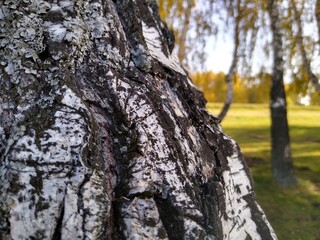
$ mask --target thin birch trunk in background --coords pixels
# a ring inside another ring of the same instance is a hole
[[[218,117],[221,121],[223,121],[233,101],[233,97],[234,93],[233,92],[234,76],[236,72],[237,68],[238,60],[239,56],[238,55],[238,51],[240,42],[239,38],[240,30],[240,22],[241,18],[240,13],[240,0],[237,0],[237,16],[235,17],[234,34],[234,46],[232,62],[228,73],[225,78],[225,80],[227,87],[226,99],[223,107]]]
[[[293,171],[293,167],[291,155],[289,132],[287,117],[287,110],[286,97],[283,79],[284,73],[283,46],[282,37],[279,24],[280,24],[277,1],[273,0],[268,0],[268,12],[271,22],[271,29],[273,37],[272,45],[273,49],[273,68],[271,85],[270,96],[271,126],[271,136],[272,148],[271,152],[272,172],[273,179],[282,186],[292,186],[296,185],[296,180]]]
[[[300,14],[298,11],[295,1],[292,1],[291,4],[293,8],[296,24],[297,22],[297,35],[296,37],[298,45],[302,60],[302,64],[304,68],[305,69],[309,79],[317,91],[320,92],[320,86],[319,81],[317,77],[312,70],[311,66],[311,62],[307,55],[303,41],[303,32]],[[317,20],[319,21],[320,16],[316,16]],[[316,8],[319,7],[317,2],[317,4]],[[320,38],[320,33],[319,36]]]

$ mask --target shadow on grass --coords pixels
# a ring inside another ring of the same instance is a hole
[[[281,188],[271,180],[270,167],[265,166],[261,167],[257,167],[257,166],[252,169],[255,186],[255,191],[257,195],[257,200],[265,211],[268,218],[275,230],[280,240],[295,240],[299,239],[306,240],[320,239],[320,194],[315,183],[306,179],[309,179],[307,175],[301,174],[299,169],[295,169],[298,176],[298,187],[285,189]],[[304,172],[310,170],[302,170]]]
[[[255,184],[255,190],[258,200],[275,230],[280,240],[295,240],[299,239],[306,240],[320,240],[320,150],[319,146],[320,138],[320,127],[314,127],[294,126],[290,128],[292,155],[295,174],[298,180],[298,187],[283,189],[272,181],[270,155],[270,135],[268,127],[243,128],[229,127],[224,129],[226,133],[235,139],[238,143],[244,154],[248,164],[252,172]]]

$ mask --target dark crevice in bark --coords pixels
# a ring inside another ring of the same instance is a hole
[[[219,158],[221,157],[220,152],[220,151],[218,148],[214,153],[215,160],[216,166],[215,170],[214,168],[215,173],[213,177],[213,181],[217,182],[221,182],[222,185],[224,185],[224,181],[222,175],[223,171],[221,162]]]
[[[203,223],[204,227],[205,225],[206,232],[210,235],[216,236],[217,239],[222,239],[222,234],[221,236],[222,229],[221,222],[219,217],[219,213],[218,206],[220,201],[218,195],[219,197],[218,184],[220,184],[213,179],[209,179],[207,183],[205,183],[200,186],[201,192],[199,196],[200,197],[199,202],[204,216]],[[210,212],[212,214],[206,214]]]
[[[10,222],[8,218],[9,213],[4,211],[2,210],[4,209],[0,209],[0,227],[0,240],[5,240],[10,239]]]
[[[52,240],[61,240],[61,238],[62,232],[61,234],[62,228],[64,226],[62,226],[65,208],[64,205],[64,201],[62,201],[62,204],[59,217],[57,220],[55,230],[54,229],[54,234],[52,236]]]
[[[123,224],[121,220],[122,220],[120,216],[121,216],[121,214],[120,210],[122,206],[121,201],[121,199],[119,199],[115,198],[112,202],[113,216],[115,217],[113,218],[114,224],[114,230],[112,235],[113,239],[125,240],[123,228]]]
[[[263,218],[261,211],[259,211],[259,209],[253,197],[254,196],[248,195],[243,197],[244,199],[248,204],[248,206],[251,210],[252,218],[255,222],[257,227],[257,232],[262,236],[264,240],[272,240],[273,238],[273,237],[270,232],[269,228],[266,222],[262,220]]]
[[[83,198],[83,188],[88,181],[89,183],[90,177],[91,179],[92,174],[85,174],[84,179],[80,185],[79,185],[77,194],[78,196],[78,200],[77,204],[78,210],[77,208],[78,213],[81,209],[84,209]],[[83,220],[85,217],[85,213],[83,216]]]
[[[43,61],[49,58],[50,56],[49,45],[47,44],[48,40],[48,35],[47,37],[45,34],[44,39],[43,41],[45,45],[45,49],[41,52],[38,54],[39,58]]]
[[[162,220],[163,224],[169,239],[176,240],[184,239],[184,230],[183,221],[181,215],[177,209],[177,208],[171,205],[170,199],[163,199],[159,197],[156,197],[155,199],[157,206],[159,210],[160,219]]]
[[[135,125],[132,125],[128,120],[127,116],[123,112],[120,107],[117,97],[109,87],[110,86],[106,86],[109,90],[110,94],[107,99],[110,103],[111,109],[109,109],[111,118],[108,128],[110,131],[111,139],[118,139],[118,142],[113,142],[113,153],[117,163],[115,167],[115,174],[116,172],[118,182],[114,190],[115,196],[116,199],[120,199],[123,197],[127,197],[129,175],[131,166],[128,165],[131,159],[139,154],[137,143],[137,139],[138,137],[137,132],[135,129]],[[122,146],[127,146],[126,152],[121,152],[120,150]],[[118,204],[114,205],[118,207]]]
[[[244,240],[253,240],[251,236],[247,233],[246,239]]]

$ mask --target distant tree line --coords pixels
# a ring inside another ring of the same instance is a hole
[[[268,104],[270,100],[270,93],[271,75],[267,73],[260,72],[253,77],[242,77],[238,74],[235,74],[234,79],[233,86],[234,96],[233,103],[261,103]],[[220,72],[216,73],[212,71],[206,71],[202,72],[196,72],[190,74],[193,81],[197,88],[203,92],[206,99],[209,102],[224,103],[227,90],[227,86],[225,83],[226,74],[224,72]],[[287,95],[287,100],[288,104],[293,104],[298,105],[302,104],[301,99],[302,95],[296,83],[292,82],[293,83],[285,83],[285,87]],[[317,92],[309,91],[309,105],[320,105],[320,97]]]
[[[204,70],[204,64],[207,56],[214,53],[206,51],[210,48],[204,48],[210,43],[209,38],[221,36],[228,36],[233,40],[234,50],[233,57],[230,67],[231,72],[238,73],[247,78],[252,78],[252,65],[256,69],[260,67],[262,72],[272,73],[271,66],[273,52],[271,18],[271,10],[275,10],[278,14],[276,21],[276,25],[281,34],[282,48],[281,53],[283,61],[283,68],[286,78],[290,79],[291,83],[286,85],[286,91],[289,96],[289,101],[298,102],[302,97],[309,96],[312,104],[319,104],[319,96],[320,86],[319,81],[320,75],[318,58],[320,53],[320,0],[275,0],[271,1],[265,0],[197,0],[158,0],[159,9],[161,17],[174,32],[177,56],[187,69],[194,71]],[[210,70],[214,70],[214,66],[210,66]]]
[[[237,73],[234,79],[234,86],[233,84],[234,91],[234,103],[268,103],[269,101],[270,75],[266,75],[264,78],[258,79],[253,82],[249,82],[248,79],[241,78]],[[211,71],[207,72],[201,72],[195,73],[191,75],[195,85],[204,93],[205,97],[208,102],[224,102],[227,89],[225,82],[225,73],[223,72],[215,73]]]

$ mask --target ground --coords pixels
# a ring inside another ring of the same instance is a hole
[[[269,110],[267,105],[249,104],[233,104],[225,120],[222,124],[224,131],[238,142],[245,156],[253,174],[258,202],[260,203],[280,240],[320,240],[320,150],[319,146],[320,140],[320,106],[304,107],[306,106],[289,106],[288,112],[292,147],[292,154],[295,172],[298,182],[298,188],[281,189],[272,181],[271,174],[270,151],[270,132],[269,128],[270,124]],[[208,108],[212,113],[216,114],[221,110],[222,104],[208,104]]]

